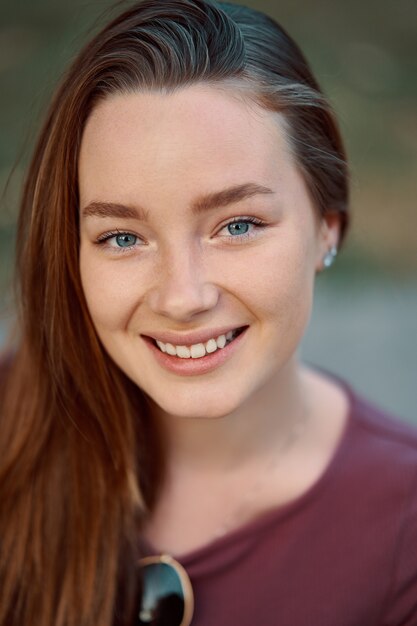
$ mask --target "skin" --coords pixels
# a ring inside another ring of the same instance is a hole
[[[79,160],[80,224],[80,269],[83,288],[95,328],[108,354],[147,395],[154,418],[161,421],[169,443],[168,480],[154,522],[155,536],[162,536],[161,519],[177,504],[205,486],[217,495],[218,509],[225,505],[215,484],[225,483],[224,498],[256,472],[260,459],[277,451],[308,403],[309,423],[303,438],[305,460],[308,449],[318,461],[311,464],[309,475],[300,476],[293,489],[301,489],[320,472],[333,450],[343,426],[342,418],[331,423],[323,421],[323,406],[337,407],[342,417],[342,401],[334,386],[298,363],[297,350],[311,315],[315,274],[323,268],[323,257],[330,247],[337,244],[338,222],[334,216],[321,220],[317,216],[303,178],[289,148],[282,118],[211,86],[191,86],[169,95],[154,93],[110,96],[94,109],[84,131]],[[208,374],[186,377],[167,371],[158,364],[141,337],[164,331],[186,332],[223,326],[250,326],[237,352],[223,365]],[[273,189],[273,194],[261,195],[196,216],[191,213],[191,204],[198,196],[250,181]],[[128,218],[83,216],[82,209],[97,200],[145,208],[149,222]],[[247,239],[231,234],[226,225],[233,218],[250,216],[264,221],[265,229],[250,225]],[[116,238],[99,245],[96,238],[115,229],[137,236],[132,247],[118,254]],[[185,506],[189,519],[193,513]]]

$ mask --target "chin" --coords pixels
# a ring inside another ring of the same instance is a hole
[[[173,417],[187,419],[220,419],[225,417],[237,410],[243,401],[243,399],[239,400],[237,397],[224,399],[224,397],[213,398],[209,401],[202,399],[199,393],[193,398],[190,392],[184,391],[184,394],[176,393],[174,401],[172,397],[162,397],[158,394],[151,395],[146,394],[154,407]]]

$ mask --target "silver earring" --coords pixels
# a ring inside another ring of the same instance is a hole
[[[329,268],[333,263],[337,255],[337,250],[336,246],[332,246],[332,247],[325,255],[323,259],[323,264],[325,268]]]

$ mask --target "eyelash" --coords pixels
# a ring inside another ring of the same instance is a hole
[[[266,223],[258,218],[250,216],[242,216],[234,218],[222,226],[221,230],[232,224],[241,223],[246,223],[250,224],[255,227],[255,230],[260,229],[267,227],[267,223]],[[252,231],[248,231],[250,232],[234,236],[230,235],[226,236],[226,240],[228,244],[234,245],[238,244],[244,240],[249,239],[257,235]]]
[[[110,231],[101,235],[95,240],[94,244],[100,245],[104,247],[113,248],[113,247],[106,243],[115,237],[122,235],[131,235],[138,239],[140,237],[131,232],[115,229],[114,231]],[[114,251],[117,253],[123,253],[133,250],[131,249],[137,246],[129,246],[124,248],[122,247],[114,247]]]
[[[241,223],[246,223],[250,224],[258,229],[267,228],[267,224],[258,218],[250,216],[240,216],[232,219],[221,227],[220,231],[232,224]],[[98,237],[94,243],[103,246],[107,245],[109,248],[113,248],[108,243],[111,239],[120,235],[132,235],[138,239],[140,239],[138,235],[128,231],[124,231],[117,229],[116,230],[104,233]],[[246,240],[257,235],[251,232],[233,236],[229,234],[226,238],[227,243],[233,245],[239,244],[242,240]],[[131,246],[123,247],[114,247],[115,254],[123,254],[128,252],[135,248],[136,244]]]

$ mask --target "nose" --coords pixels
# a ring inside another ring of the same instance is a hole
[[[150,292],[148,298],[149,305],[153,312],[180,322],[188,321],[198,314],[205,312],[215,307],[219,298],[219,292],[218,287],[207,279],[207,273],[198,250],[192,250],[191,246],[182,245],[165,257],[159,269],[154,288]]]

